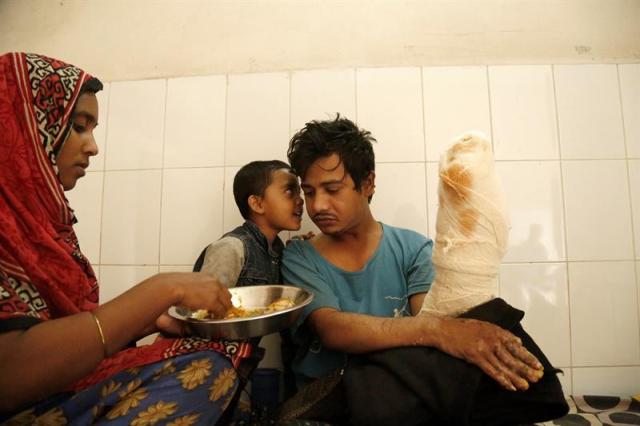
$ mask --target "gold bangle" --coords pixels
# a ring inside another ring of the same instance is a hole
[[[94,311],[89,311],[89,312],[94,320],[95,323],[99,332],[102,345],[104,358],[108,358],[108,354],[107,347],[105,337],[101,324],[97,316]]]

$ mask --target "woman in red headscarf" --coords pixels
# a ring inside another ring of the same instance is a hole
[[[100,82],[76,67],[57,60],[34,54],[11,53],[0,57],[0,420],[24,424],[53,420],[56,424],[106,422],[110,424],[154,424],[159,421],[180,424],[213,424],[230,402],[239,382],[234,367],[251,352],[248,344],[233,342],[214,342],[190,338],[158,339],[154,344],[137,348],[128,348],[128,343],[156,331],[179,335],[180,325],[165,314],[170,305],[180,305],[195,309],[206,309],[221,316],[231,305],[229,292],[209,275],[182,273],[160,274],[150,278],[106,304],[99,306],[98,285],[92,267],[81,252],[72,226],[76,220],[63,191],[72,189],[98,151],[93,135],[99,116],[95,93],[103,88]]]

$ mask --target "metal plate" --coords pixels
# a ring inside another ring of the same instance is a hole
[[[192,318],[192,313],[189,309],[178,307],[171,307],[168,314],[179,320],[184,321],[187,329],[191,334],[208,339],[245,339],[274,333],[289,327],[295,323],[301,313],[303,308],[313,300],[313,294],[305,289],[284,285],[259,285],[230,288],[233,305],[248,309],[264,308],[274,301],[281,298],[288,298],[294,301],[295,305],[293,307],[278,311],[260,315],[243,318],[221,319],[200,319]]]

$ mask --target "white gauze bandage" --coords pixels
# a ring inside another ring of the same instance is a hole
[[[420,314],[456,316],[494,298],[497,291],[497,277],[501,261],[506,249],[509,225],[505,199],[500,183],[495,172],[493,156],[489,142],[481,133],[474,132],[463,135],[445,152],[440,161],[438,194],[439,202],[436,224],[436,233],[433,260],[436,274],[430,290],[425,297]]]

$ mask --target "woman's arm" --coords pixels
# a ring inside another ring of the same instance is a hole
[[[169,320],[163,315],[170,306],[179,305],[194,309],[206,309],[221,317],[231,307],[230,292],[210,275],[198,273],[167,273],[151,277],[94,311],[101,325],[105,340],[104,348],[96,322],[90,313],[85,312],[62,318],[45,321],[25,330],[12,331],[0,334],[0,411],[9,412],[18,410],[52,394],[62,391],[65,387],[92,372],[103,358],[105,351],[109,355],[116,353],[129,342],[156,326],[161,329],[176,330],[176,323]]]

